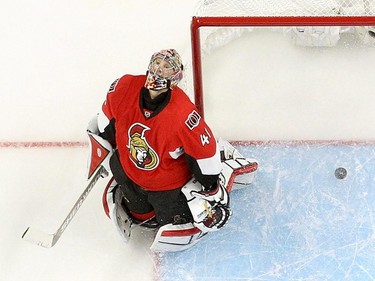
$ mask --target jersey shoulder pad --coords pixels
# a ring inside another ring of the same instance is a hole
[[[120,90],[128,87],[132,84],[134,83],[140,87],[144,84],[145,79],[145,75],[139,75],[135,76],[133,75],[127,74],[117,79],[110,85],[108,92],[108,94],[113,93]]]

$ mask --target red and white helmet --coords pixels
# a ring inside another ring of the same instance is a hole
[[[165,50],[162,50],[153,54],[150,60],[145,85],[146,89],[157,91],[170,88],[173,89],[180,82],[183,77],[183,67],[180,55],[173,49],[169,49]],[[166,61],[166,64],[162,63]]]

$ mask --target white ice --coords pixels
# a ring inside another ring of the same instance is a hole
[[[1,143],[52,141],[86,141],[85,129],[88,121],[99,109],[111,82],[125,73],[144,73],[151,54],[160,49],[173,47],[181,53],[189,72],[190,50],[190,19],[197,1],[185,0],[154,0],[102,1],[98,0],[60,1],[17,1],[3,0],[0,9],[0,65]],[[321,66],[326,61],[321,53],[308,69],[294,67],[296,63],[311,56],[305,49],[284,49],[289,43],[280,39],[277,33],[270,40],[255,32],[256,38],[251,44],[258,50],[245,52],[240,56],[225,47],[205,62],[208,95],[214,97],[206,105],[207,120],[218,134],[230,139],[254,140],[307,139],[331,139],[374,140],[374,93],[371,82],[374,65],[374,49],[362,48],[363,57],[358,61],[353,50],[350,56],[324,49],[337,64]],[[1,194],[0,202],[0,281],[27,280],[152,280],[159,265],[142,240],[124,245],[102,210],[101,198],[105,180],[99,181],[55,247],[48,249],[29,244],[21,239],[22,234],[29,225],[51,234],[55,231],[87,184],[85,180],[87,147],[61,148],[10,148],[0,147]],[[336,89],[327,96],[313,91],[323,74],[326,85]],[[239,77],[239,84],[233,84],[225,70]],[[296,83],[298,92],[289,92],[281,89]],[[246,50],[252,47],[238,41],[233,43]],[[277,67],[264,62],[270,55]],[[225,69],[215,66],[221,61],[229,64]],[[250,61],[243,70],[240,66],[245,59]],[[354,68],[354,72],[347,77],[346,68]],[[331,81],[338,77],[343,86]],[[297,82],[303,76],[309,78],[302,83]],[[273,196],[278,196],[281,191],[275,188]],[[319,68],[319,75],[309,71]],[[287,56],[287,63],[279,61]],[[275,75],[268,76],[276,68]]]

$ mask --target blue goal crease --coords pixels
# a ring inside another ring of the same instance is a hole
[[[180,280],[197,280],[201,281],[232,280],[375,280],[375,146],[367,145],[361,146],[339,145],[309,146],[269,145],[241,146],[237,147],[244,156],[257,159],[259,163],[259,169],[254,183],[248,188],[231,192],[231,206],[234,214],[228,225],[220,231],[211,233],[195,246],[183,252],[167,253],[160,256],[160,265],[157,270],[157,281]],[[347,175],[342,179],[335,177],[335,170],[340,167],[345,168]]]

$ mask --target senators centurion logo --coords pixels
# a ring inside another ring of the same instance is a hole
[[[154,150],[148,143],[145,136],[146,131],[150,130],[150,128],[140,123],[135,123],[129,128],[128,133],[129,141],[127,146],[130,152],[130,158],[135,165],[140,169],[145,170],[152,170],[156,168],[159,164],[159,158]]]
[[[190,130],[192,130],[199,125],[201,118],[201,117],[194,109],[189,115],[185,123]]]

